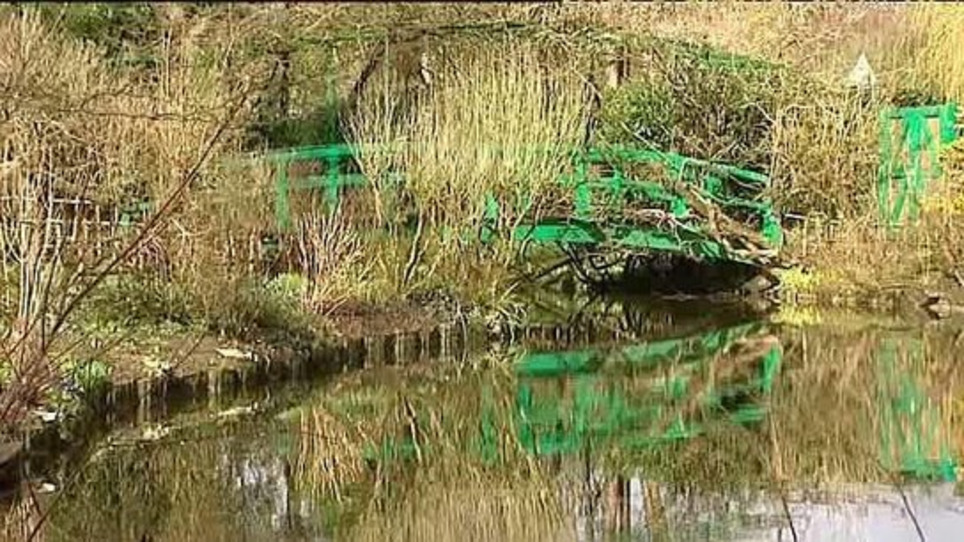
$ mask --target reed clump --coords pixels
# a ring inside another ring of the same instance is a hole
[[[558,178],[568,171],[571,151],[579,146],[584,135],[588,109],[584,86],[575,74],[539,60],[544,53],[531,43],[495,41],[483,49],[452,46],[434,72],[425,65],[417,88],[388,68],[369,86],[349,124],[350,139],[372,149],[392,149],[386,153],[374,152],[361,158],[360,168],[373,183],[376,220],[395,228],[409,216],[416,222],[405,252],[396,251],[395,263],[381,262],[382,269],[394,269],[396,290],[403,294],[420,289],[465,285],[482,290],[482,296],[463,291],[471,301],[480,300],[505,287],[508,274],[500,271],[512,265],[514,254],[506,238],[486,248],[478,246],[488,197],[501,203],[491,225],[495,232],[510,232],[525,216],[528,220],[564,206],[566,197],[559,189]],[[402,188],[392,182],[399,177],[406,179]],[[481,266],[486,276],[471,272]],[[469,281],[457,280],[469,273],[473,275]]]
[[[959,51],[964,44],[964,38],[958,30],[964,21],[964,11],[960,6],[943,5],[939,6],[916,6],[909,18],[910,27],[914,33],[917,46],[910,65],[915,75],[945,98],[964,104],[964,60],[954,52]]]

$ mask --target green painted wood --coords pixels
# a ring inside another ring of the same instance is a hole
[[[957,138],[956,124],[957,104],[950,103],[934,106],[895,108],[886,108],[880,112],[879,162],[877,186],[879,215],[884,223],[891,228],[896,228],[908,220],[912,222],[918,219],[920,211],[920,203],[930,184],[940,178],[943,172],[940,157],[941,151]],[[938,122],[937,132],[933,132],[927,124],[935,118]],[[926,153],[931,168],[924,168],[923,159]],[[896,137],[893,132],[895,124],[897,128]]]
[[[703,232],[685,197],[659,182],[628,176],[623,165],[642,162],[661,164],[681,182],[689,183],[707,200],[717,204],[726,213],[734,212],[757,217],[762,237],[778,249],[783,244],[782,229],[770,202],[759,198],[759,193],[769,185],[769,177],[758,173],[670,153],[623,147],[569,150],[548,147],[532,151],[569,154],[573,163],[573,174],[559,178],[560,185],[572,190],[573,207],[569,215],[549,217],[516,228],[510,237],[524,243],[574,245],[609,244],[616,248],[684,253],[707,259],[737,259]],[[290,227],[290,194],[292,190],[321,189],[330,211],[340,206],[342,191],[366,187],[369,181],[362,175],[342,171],[362,152],[395,152],[397,147],[362,147],[348,144],[280,150],[268,154],[263,158],[276,167],[276,210],[279,228],[283,230]],[[662,208],[676,219],[674,224],[659,226],[634,226],[624,222],[622,216],[631,205]],[[481,231],[476,234],[482,242],[490,242],[501,226],[501,204],[489,194],[486,199]],[[287,168],[297,162],[318,162],[327,164],[326,174],[309,176],[292,182]],[[517,194],[523,213],[532,207],[532,198],[527,194]],[[593,166],[603,166],[613,171],[608,176],[591,173]]]
[[[287,163],[282,163],[282,167],[277,168],[275,188],[276,190],[275,205],[276,218],[278,222],[278,228],[283,231],[290,228],[291,222],[290,216],[289,185]]]

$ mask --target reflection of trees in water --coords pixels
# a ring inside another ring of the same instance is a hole
[[[734,521],[774,533],[779,528],[788,529],[776,491],[782,487],[803,489],[826,488],[831,503],[842,487],[865,482],[891,484],[900,473],[915,478],[952,474],[947,469],[961,450],[952,444],[958,413],[951,411],[952,398],[961,394],[961,381],[954,369],[964,354],[956,348],[952,333],[925,333],[843,332],[828,328],[787,331],[781,335],[785,350],[783,368],[769,400],[767,419],[758,429],[716,425],[701,437],[646,451],[615,450],[601,455],[600,462],[611,475],[596,494],[609,496],[593,508],[607,521],[627,529],[622,510],[633,509],[630,525],[636,526],[651,516],[637,509],[651,507],[677,519],[672,531],[680,535],[680,527],[710,509],[705,501],[718,502],[730,493],[734,504],[755,505],[758,513]],[[659,505],[632,477],[641,473],[661,482],[657,494],[675,503]],[[798,494],[792,507],[796,521],[804,521],[819,505],[803,503]],[[903,506],[897,491],[889,488],[890,504],[873,512],[882,518]],[[834,519],[819,529],[839,529],[831,524],[851,521],[846,514],[827,509]],[[747,493],[750,488],[770,488],[766,496]],[[870,531],[874,527],[863,521],[859,528]],[[688,495],[703,503],[698,505],[683,498]],[[719,526],[720,518],[717,512],[712,523]],[[627,492],[626,484],[639,486]]]
[[[217,438],[204,438],[153,445],[128,447],[108,451],[85,467],[78,478],[59,499],[49,501],[53,507],[48,522],[48,536],[85,540],[237,540],[251,537],[269,539],[308,534],[309,508],[292,494],[286,456],[272,448],[271,442],[246,436],[233,436],[229,433]]]
[[[629,520],[627,479],[616,485],[601,485],[597,477],[578,474],[596,472],[608,454],[618,451],[618,445],[589,438],[579,443],[587,451],[585,466],[571,455],[544,458],[537,455],[522,442],[518,379],[499,371],[465,376],[449,369],[406,376],[404,369],[397,369],[390,383],[358,382],[355,389],[343,388],[317,405],[323,413],[312,418],[325,427],[302,427],[302,433],[346,437],[362,433],[357,427],[364,426],[369,435],[379,435],[370,442],[376,449],[392,440],[391,454],[375,462],[374,485],[381,487],[368,511],[349,526],[353,537],[376,539],[398,537],[400,533],[419,533],[408,539],[574,539],[578,533],[601,533],[624,528]],[[601,372],[591,393],[618,390],[623,398],[640,398],[652,393],[653,373]],[[590,399],[573,397],[572,378],[562,373],[552,378],[535,379],[533,386],[549,394],[564,413],[567,405]],[[719,367],[705,374],[719,383],[734,375],[739,383],[740,373],[727,374],[742,365],[734,359],[742,352],[751,363],[764,353],[735,349],[719,359]],[[309,446],[314,457],[307,463],[333,465],[339,461],[321,452],[335,447]],[[765,331],[750,326],[750,338],[772,338]],[[550,524],[538,524],[531,518],[562,517]],[[416,433],[419,437],[406,452],[402,442]],[[344,413],[365,411],[364,420],[352,419]],[[656,501],[650,498],[651,517],[658,516]],[[699,393],[699,374],[689,379]],[[549,490],[552,496],[539,501],[534,497]],[[597,518],[579,523],[574,517]],[[601,510],[610,510],[608,517],[598,516]],[[746,333],[732,337],[747,340]],[[512,509],[532,512],[513,514]],[[487,462],[485,450],[493,450]],[[695,350],[712,357],[713,352]],[[662,360],[673,365],[673,357]],[[315,484],[331,483],[328,478]],[[634,428],[613,428],[620,431]]]
[[[870,330],[844,333],[830,327],[783,331],[781,335],[784,351],[782,368],[769,397],[766,419],[755,431],[731,426],[714,428],[704,436],[645,454],[624,454],[617,463],[624,467],[642,465],[660,479],[698,484],[704,487],[789,486],[804,487],[857,483],[893,483],[895,475],[906,474],[913,478],[953,475],[953,465],[962,450],[952,440],[960,433],[954,399],[963,392],[961,377],[954,369],[964,355],[955,347],[952,335],[936,332],[893,333]],[[897,347],[886,372],[880,358],[887,343]]]
[[[41,542],[46,539],[46,530],[42,524],[43,512],[42,506],[36,495],[31,493],[28,488],[23,487],[23,492],[0,508],[0,514],[4,518],[0,528],[0,540],[9,541],[16,541],[29,540],[32,535],[34,540]]]
[[[831,481],[890,481],[894,471],[914,465],[907,474],[917,476],[935,474],[930,470],[961,452],[952,448],[952,436],[958,434],[953,405],[962,390],[961,374],[956,370],[964,355],[954,344],[953,335],[939,330],[906,332],[868,330],[860,332],[840,333],[828,327],[790,334],[782,389],[774,397],[772,438],[780,447],[780,467],[792,478]]]
[[[519,442],[518,378],[498,363],[484,372],[449,366],[397,367],[340,382],[318,395],[317,406],[354,431],[348,432],[363,474],[347,482],[361,489],[346,492],[344,504],[331,508],[331,499],[309,487],[312,481],[291,464],[324,464],[323,448],[301,445],[331,419],[309,416],[301,426],[223,430],[166,444],[113,450],[93,461],[61,497],[44,531],[45,539],[136,540],[148,533],[156,540],[299,539],[317,535],[323,507],[340,534],[360,539],[591,540],[615,531],[646,530],[650,538],[711,528],[719,532],[757,530],[771,533],[787,525],[778,499],[755,489],[799,489],[858,482],[893,482],[884,459],[887,449],[896,454],[891,468],[916,463],[899,454],[916,450],[922,459],[939,459],[943,450],[952,455],[958,419],[954,398],[961,396],[960,353],[952,335],[940,332],[843,331],[834,327],[780,330],[784,360],[769,397],[758,396],[767,409],[764,420],[746,427],[704,416],[705,432],[696,438],[636,450],[589,438],[575,454],[539,458]],[[606,369],[594,371],[597,393],[619,391],[625,398],[640,399],[652,386],[651,372]],[[746,381],[748,377],[738,348],[720,353],[704,369],[690,374],[690,384]],[[398,442],[417,434],[420,456],[398,453],[389,461],[374,460],[364,446],[387,436]],[[571,376],[538,379],[541,392],[551,395],[566,420],[576,391]],[[12,530],[38,518],[24,501],[6,520]],[[488,418],[494,456],[479,452]],[[810,512],[792,496],[792,512],[802,523]],[[752,338],[768,337],[774,329],[763,325]],[[609,368],[630,364],[629,358],[611,361]],[[657,372],[682,365],[669,359]],[[291,457],[281,439],[291,439]]]
[[[580,532],[599,532],[607,525],[626,526],[625,501],[627,480],[640,471],[689,495],[703,495],[729,491],[737,494],[736,502],[747,502],[746,488],[838,488],[846,484],[872,482],[891,484],[902,468],[911,477],[948,474],[947,465],[961,449],[952,450],[958,413],[952,410],[953,398],[961,395],[961,380],[955,369],[964,353],[955,348],[953,335],[939,332],[889,333],[874,330],[842,332],[833,327],[783,331],[784,368],[768,401],[767,417],[759,426],[747,428],[728,424],[713,424],[703,436],[648,450],[600,449],[592,463],[605,466],[612,475],[608,482],[585,482],[582,495],[588,500],[572,515],[603,515],[591,522],[583,521]],[[771,515],[751,521],[781,522],[782,510],[772,498],[767,505]],[[888,433],[903,440],[892,450],[905,456],[886,462]],[[633,393],[635,376],[624,376],[609,383]],[[882,364],[888,344],[896,346],[889,373]],[[649,507],[659,508],[651,491]]]

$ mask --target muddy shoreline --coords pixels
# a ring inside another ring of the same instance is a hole
[[[438,352],[453,336],[484,336],[483,341],[511,341],[526,328],[544,328],[544,324],[532,321],[520,327],[501,323],[486,325],[480,319],[458,318],[451,311],[437,307],[400,304],[393,307],[348,307],[326,317],[311,337],[281,332],[258,334],[245,341],[220,338],[209,334],[198,336],[179,335],[170,339],[160,350],[171,359],[164,371],[149,371],[141,357],[143,346],[133,342],[108,353],[104,358],[113,368],[110,378],[111,389],[127,389],[145,386],[155,389],[159,384],[143,384],[149,382],[205,380],[212,373],[246,373],[262,367],[270,373],[279,367],[308,362],[356,367],[360,363],[393,363],[408,359],[421,359],[428,352]],[[964,320],[964,292],[960,288],[929,289],[915,287],[874,293],[817,293],[772,291],[762,294],[732,294],[724,297],[668,296],[643,300],[643,306],[678,308],[680,304],[703,304],[724,310],[728,305],[766,318],[785,310],[820,311],[825,309],[897,315],[906,320],[921,323],[941,319]],[[548,326],[560,328],[551,333],[563,340],[572,331],[564,329],[577,321],[585,323],[586,318],[567,318]],[[934,307],[934,299],[950,307],[939,313]],[[460,338],[464,347],[467,339]],[[595,319],[589,311],[589,320]]]

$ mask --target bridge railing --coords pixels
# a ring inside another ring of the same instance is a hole
[[[941,105],[897,108],[887,107],[880,112],[879,159],[877,196],[881,222],[891,228],[895,228],[908,221],[913,222],[918,219],[922,202],[930,188],[942,175],[941,153],[962,135],[958,119],[962,112],[955,102]]]
[[[539,243],[590,244],[611,240],[628,247],[694,253],[713,258],[725,258],[728,252],[701,223],[707,218],[695,206],[715,206],[739,220],[753,219],[761,236],[771,248],[782,246],[782,229],[766,194],[770,187],[770,178],[760,173],[671,153],[624,147],[569,149],[548,146],[527,151],[569,154],[572,173],[559,177],[558,184],[572,190],[572,208],[555,216],[539,217],[539,223],[525,224],[512,233],[515,238]],[[369,182],[359,167],[359,157],[369,153],[396,153],[400,147],[342,144],[275,151],[260,157],[275,170],[275,210],[279,230],[287,230],[291,225],[291,192],[299,190],[320,189],[330,209],[338,208],[345,190],[368,186]],[[621,215],[633,202],[654,205],[672,219],[673,231],[661,231],[657,228],[632,228],[628,236],[607,230],[610,225],[625,229]],[[490,237],[498,227],[502,204],[493,194],[486,198],[482,239]],[[630,170],[637,164],[661,165],[664,169],[663,181],[637,178]],[[318,170],[300,178],[292,178],[291,166],[305,162],[319,165]],[[679,190],[684,185],[694,192],[688,195]],[[394,181],[405,182],[399,174]],[[608,171],[600,175],[600,166]]]

